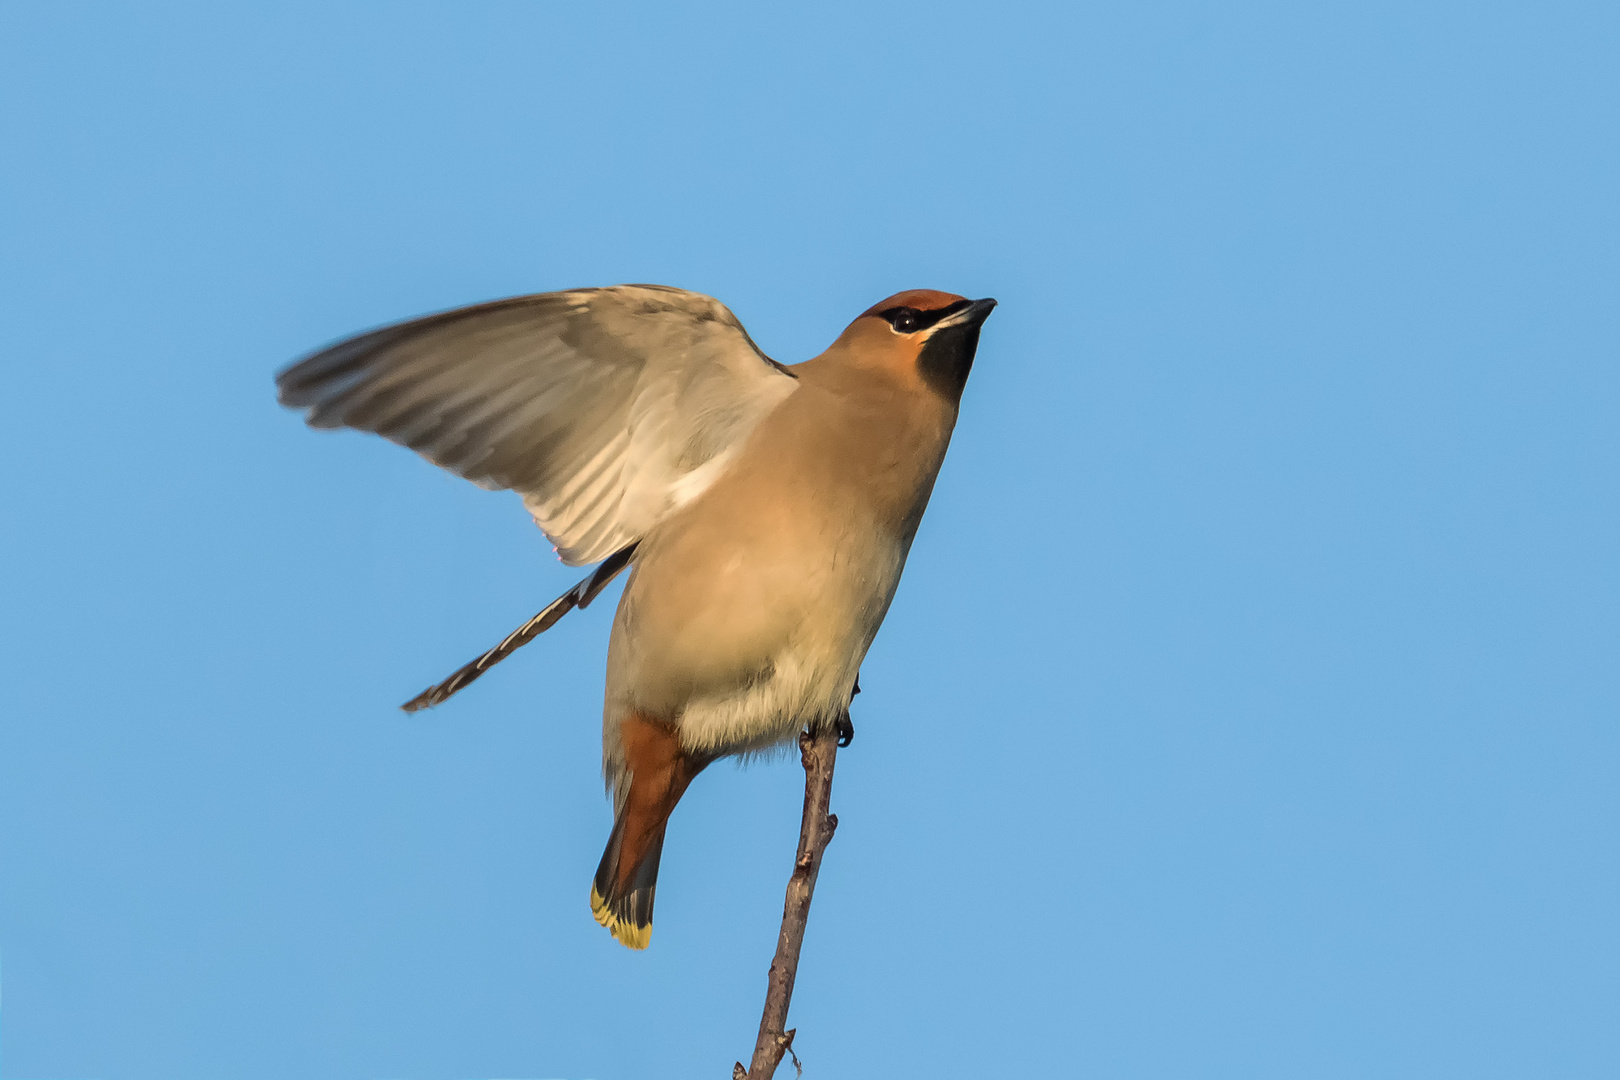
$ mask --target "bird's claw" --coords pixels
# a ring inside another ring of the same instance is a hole
[[[844,712],[834,721],[834,728],[838,738],[837,745],[841,748],[847,747],[851,744],[854,734],[854,726],[848,713]]]

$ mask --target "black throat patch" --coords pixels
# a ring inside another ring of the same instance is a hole
[[[980,332],[980,323],[974,323],[948,327],[935,333],[926,340],[917,360],[919,371],[923,380],[929,387],[954,404],[959,402],[976,353]]]

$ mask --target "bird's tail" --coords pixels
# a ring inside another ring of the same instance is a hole
[[[591,887],[591,908],[597,920],[623,944],[633,949],[646,949],[650,936],[656,881],[668,819],[692,779],[709,763],[710,758],[685,752],[673,727],[633,711],[619,723],[629,788],[617,802],[614,826]]]
[[[656,884],[667,819],[659,823],[636,864],[621,873],[621,857],[635,857],[624,846],[626,817],[622,814],[616,821],[592,884],[591,903],[593,915],[619,942],[632,949],[644,949],[649,945]]]

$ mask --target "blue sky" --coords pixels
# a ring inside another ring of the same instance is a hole
[[[598,778],[600,689],[610,605],[572,617],[443,709],[407,718],[396,705],[489,645],[572,582],[512,496],[482,492],[375,438],[310,432],[273,402],[272,372],[312,346],[385,321],[503,295],[623,281],[667,282],[722,297],[773,357],[807,359],[872,301],[909,286],[996,297],[955,440],[896,603],[867,663],[792,1015],[807,1076],[1210,1078],[1590,1077],[1620,1072],[1620,663],[1620,427],[1620,9],[1608,4],[876,5],[7,5],[0,13],[0,346],[9,411],[0,431],[0,961],[5,979],[0,1075],[9,1078],[721,1077],[751,1047],[797,826],[802,774],[791,762],[706,772],[672,821],[651,951],[628,953],[591,922],[585,896],[610,820]]]

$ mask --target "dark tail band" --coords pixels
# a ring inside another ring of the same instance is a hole
[[[664,825],[660,825],[645,854],[624,889],[616,885],[625,822],[622,816],[615,824],[592,884],[591,907],[596,920],[620,942],[629,948],[639,950],[647,948],[650,938],[656,885],[665,831]]]

